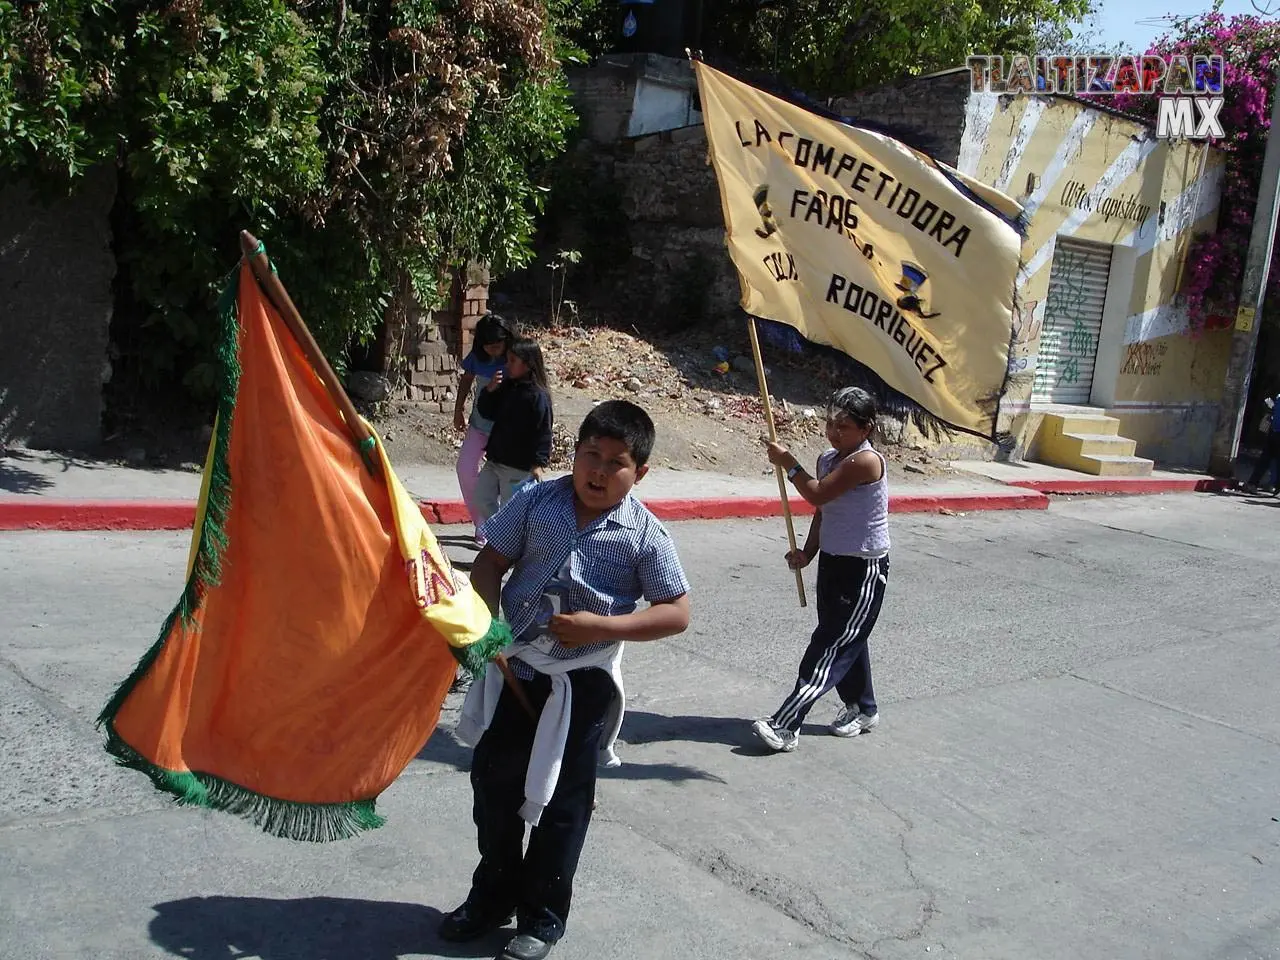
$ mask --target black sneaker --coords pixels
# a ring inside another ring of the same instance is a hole
[[[439,938],[447,942],[458,943],[471,941],[503,926],[512,919],[515,909],[495,910],[468,901],[444,917],[438,928]]]
[[[512,939],[495,960],[543,960],[550,954],[554,943],[543,940],[529,934],[519,934]]]

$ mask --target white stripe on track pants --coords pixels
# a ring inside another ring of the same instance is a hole
[[[773,716],[775,724],[798,732],[809,711],[823,695],[835,687],[846,706],[858,705],[863,713],[874,714],[876,710],[868,650],[868,638],[879,616],[887,583],[889,558],[870,559],[820,553],[817,586],[818,624],[800,664],[796,687]]]

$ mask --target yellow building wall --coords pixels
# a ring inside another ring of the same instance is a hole
[[[1009,390],[1003,403],[1000,427],[1017,438],[1016,455],[1033,459],[1044,405],[1030,401],[1054,248],[1059,236],[1112,245],[1113,258],[1090,404],[1120,419],[1120,433],[1138,442],[1137,454],[1171,465],[1204,466],[1226,369],[1230,329],[1194,333],[1176,294],[1188,244],[1195,234],[1215,231],[1223,170],[1223,154],[1196,143],[1159,141],[1145,125],[1064,98],[971,94],[957,167],[1015,197],[1027,207],[1031,217],[1024,243]]]

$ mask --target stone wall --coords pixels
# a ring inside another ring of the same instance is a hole
[[[43,448],[86,449],[101,440],[102,385],[110,376],[108,345],[116,264],[112,253],[109,216],[116,192],[115,170],[108,167],[90,171],[75,194],[45,204],[26,188],[12,185],[0,191],[0,443],[20,442]]]
[[[574,105],[580,117],[582,134],[590,141],[602,144],[616,143],[627,135],[634,100],[635,76],[630,64],[611,64],[607,62],[591,68],[570,68],[566,70],[567,80],[572,92]]]
[[[416,338],[407,346],[405,379],[391,390],[393,398],[413,401],[440,412],[447,412],[453,409],[462,358],[471,350],[476,322],[487,311],[489,272],[483,265],[473,264],[453,276],[445,305],[441,308],[421,315],[416,326]]]
[[[969,71],[963,70],[920,79],[911,79],[863,91],[830,101],[830,108],[849,119],[897,127],[916,135],[922,142],[915,144],[946,164],[955,165],[959,158],[970,80]]]
[[[598,144],[615,144],[628,136],[669,127],[675,127],[700,120],[693,108],[696,97],[696,81],[689,61],[648,53],[612,53],[590,67],[566,69],[566,76],[573,95],[574,107],[580,118],[582,132],[588,140]]]
[[[622,196],[622,210],[628,221],[631,255],[625,296],[632,300],[631,306],[672,322],[726,316],[736,311],[740,298],[739,282],[725,245],[723,216],[716,178],[708,160],[705,127],[693,126],[625,141],[620,147],[612,170]]]

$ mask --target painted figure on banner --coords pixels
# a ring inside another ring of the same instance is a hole
[[[756,228],[755,233],[762,239],[766,239],[778,231],[778,226],[768,202],[768,184],[758,186],[753,196],[756,207],[760,214],[763,226]]]
[[[919,295],[919,291],[928,278],[924,270],[914,263],[904,262],[902,266],[902,277],[896,285],[899,290],[904,291],[905,295],[897,300],[897,307],[901,310],[911,312],[923,319],[928,319],[939,316],[941,312],[925,312],[925,307]]]

